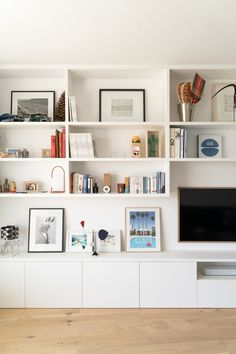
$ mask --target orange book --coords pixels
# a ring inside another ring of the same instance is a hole
[[[63,134],[60,130],[59,132],[59,138],[58,136],[59,142],[59,150],[58,157],[61,158],[63,157]]]
[[[55,158],[56,156],[56,137],[55,135],[51,135],[51,158]]]
[[[63,128],[62,131],[62,158],[65,158],[66,156],[66,139],[65,128]]]

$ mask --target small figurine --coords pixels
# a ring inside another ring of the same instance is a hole
[[[8,180],[6,177],[5,182],[3,186],[3,192],[5,193],[9,193],[10,191],[10,186],[8,182]]]
[[[16,182],[14,181],[13,180],[10,184],[10,193],[16,193]]]
[[[1,182],[1,179],[0,181],[0,193],[2,193],[3,189]]]
[[[149,145],[149,157],[155,157],[157,156],[156,145],[158,142],[158,138],[153,134],[149,137],[148,141]]]
[[[97,182],[95,182],[93,188],[93,192],[94,194],[99,193],[99,188]]]
[[[140,158],[141,156],[141,140],[139,136],[133,136],[132,139],[132,157],[135,158]]]

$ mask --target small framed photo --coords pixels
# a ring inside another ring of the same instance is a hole
[[[198,157],[201,158],[221,158],[222,156],[222,136],[220,135],[216,135],[206,134],[204,135],[198,135]]]
[[[67,236],[67,249],[66,247],[67,252],[74,252],[83,253],[92,252],[93,242],[93,231],[91,230],[82,229],[80,230],[74,230],[68,231]]]
[[[39,190],[39,182],[35,181],[24,181],[23,184],[23,191],[28,192],[38,192]]]
[[[212,100],[212,120],[214,121],[225,122],[229,121],[229,122],[234,120],[234,88],[232,87],[227,87],[216,95]],[[225,86],[226,86],[230,83],[224,82],[226,83],[217,83],[212,85],[212,95],[213,95],[218,91]]]
[[[133,252],[154,252],[161,251],[161,246],[160,223],[160,208],[141,208],[126,208],[126,250]]]
[[[145,89],[99,89],[99,122],[145,122]]]
[[[28,252],[63,252],[64,223],[64,208],[29,208],[29,221],[28,244]]]
[[[55,106],[55,91],[11,91],[11,114],[17,115],[25,119],[26,121],[30,119],[32,114],[41,114],[45,115],[53,120],[54,116]]]
[[[99,237],[99,233],[97,230],[96,233],[98,241],[98,248],[99,252],[120,252],[121,250],[121,234],[120,230],[107,230],[108,234],[105,239],[100,239]]]

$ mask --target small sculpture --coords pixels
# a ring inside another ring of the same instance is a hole
[[[24,118],[22,118],[16,115],[12,115],[7,113],[0,115],[0,122],[23,122],[24,120]]]
[[[1,179],[0,181],[0,193],[2,193],[3,189],[1,182]]]
[[[149,137],[148,141],[149,145],[149,157],[156,157],[157,153],[156,149],[156,145],[158,142],[158,138],[153,134]]]
[[[132,157],[135,158],[140,158],[141,156],[141,140],[139,136],[133,136],[132,139]]]
[[[6,177],[5,182],[3,186],[3,192],[5,193],[9,193],[10,191],[10,186],[8,182],[8,180]]]

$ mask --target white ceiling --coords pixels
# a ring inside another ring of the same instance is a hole
[[[139,65],[192,64],[236,64],[236,0],[91,0],[0,0],[0,64],[135,64]]]

